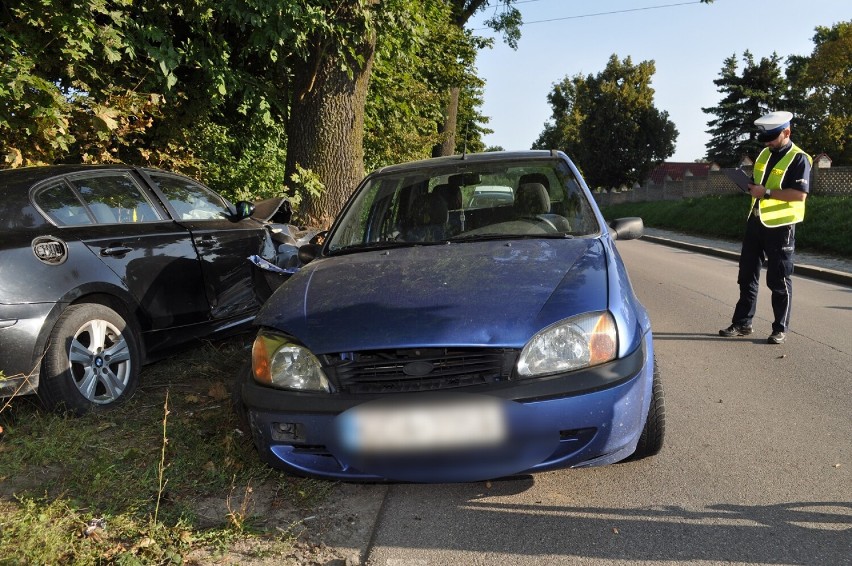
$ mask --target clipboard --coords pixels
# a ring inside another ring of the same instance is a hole
[[[753,178],[742,169],[736,168],[734,169],[725,169],[723,170],[727,177],[736,184],[741,191],[745,193],[750,193],[748,185],[751,184],[755,184]]]

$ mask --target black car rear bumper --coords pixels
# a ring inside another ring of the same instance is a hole
[[[54,303],[26,303],[22,304],[0,304],[0,349],[3,355],[3,364],[0,368],[5,378],[0,378],[0,397],[7,397],[13,395],[21,395],[35,391],[38,384],[40,361],[38,346],[39,335],[50,312],[54,308]]]

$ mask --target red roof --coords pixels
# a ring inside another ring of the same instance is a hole
[[[681,181],[685,178],[707,178],[709,171],[714,164],[710,163],[688,162],[663,162],[655,169],[651,173],[649,177],[656,185],[668,181]]]

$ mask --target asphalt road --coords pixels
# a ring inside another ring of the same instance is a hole
[[[771,316],[768,289],[762,288],[753,337],[721,339],[716,331],[728,325],[737,294],[735,262],[638,240],[618,243],[638,296],[650,311],[666,396],[667,434],[664,451],[652,459],[587,470],[566,470],[495,482],[451,485],[392,485],[374,492],[383,498],[371,539],[362,558],[371,565],[548,564],[852,564],[852,288],[794,276],[793,325],[786,345],[766,345]]]

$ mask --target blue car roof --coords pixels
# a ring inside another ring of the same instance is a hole
[[[556,157],[561,153],[554,150],[526,150],[524,151],[506,151],[488,152],[438,157],[387,166],[376,170],[371,174],[394,172],[447,165],[460,162],[484,163],[491,162],[537,159],[550,159]]]

